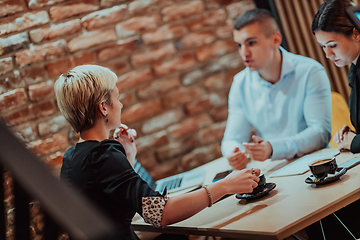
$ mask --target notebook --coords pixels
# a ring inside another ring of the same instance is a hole
[[[279,177],[283,176],[300,175],[306,173],[309,169],[308,164],[316,160],[324,158],[331,158],[340,153],[338,149],[333,149],[333,151],[330,151],[326,153],[319,153],[306,155],[298,159],[274,172],[269,175],[269,177]]]
[[[134,169],[143,180],[148,183],[149,186],[156,191],[163,193],[166,186],[167,190],[167,193],[171,193],[200,186],[203,184],[205,176],[205,170],[202,168],[198,168],[185,172],[155,181],[147,171],[143,168],[139,162],[135,158],[135,164]]]

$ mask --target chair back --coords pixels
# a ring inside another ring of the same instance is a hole
[[[339,146],[334,142],[333,137],[337,131],[338,131],[344,126],[342,125],[347,125],[351,128],[354,129],[350,119],[350,114],[349,110],[348,105],[342,95],[337,92],[333,92],[331,93],[332,103],[332,131],[331,133],[332,137],[330,143],[331,147],[336,148]]]

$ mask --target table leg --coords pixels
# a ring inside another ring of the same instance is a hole
[[[335,213],[332,213],[332,216],[340,226],[344,228],[352,238],[356,240],[356,238],[352,233],[340,219]]]

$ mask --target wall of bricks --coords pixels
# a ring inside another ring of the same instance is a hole
[[[119,76],[117,84],[124,106],[122,118],[124,123],[137,130],[138,158],[156,179],[190,169],[220,157],[220,143],[227,119],[227,98],[233,75],[244,68],[232,39],[232,24],[235,17],[241,13],[254,7],[252,0],[50,0],[5,0],[0,2],[0,112],[2,117],[27,144],[28,148],[44,160],[55,172],[59,171],[64,151],[76,142],[78,137],[71,129],[57,108],[53,87],[54,83],[58,76],[77,65],[88,63],[102,65],[114,71]]]
[[[121,100],[124,105],[122,118],[124,123],[137,130],[138,159],[156,179],[194,168],[221,156],[220,145],[227,119],[227,96],[234,75],[244,67],[232,39],[232,24],[235,17],[247,10],[255,7],[252,0],[54,0],[2,0],[0,4],[0,114],[3,119],[27,145],[29,149],[41,158],[51,168],[55,175],[59,174],[63,152],[78,141],[78,136],[62,116],[57,106],[53,88],[54,83],[59,75],[78,65],[85,64],[96,64],[111,68],[118,76],[117,86],[121,94]],[[12,225],[11,204],[7,204],[8,224]],[[41,231],[41,227],[33,227],[34,239],[40,238],[36,234]],[[12,194],[7,194],[6,202],[12,202]]]

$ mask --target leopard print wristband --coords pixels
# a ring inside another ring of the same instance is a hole
[[[169,197],[165,196],[160,196],[158,197],[143,197],[142,200],[142,208],[144,221],[153,225],[156,227],[161,227],[161,221],[164,208]]]

